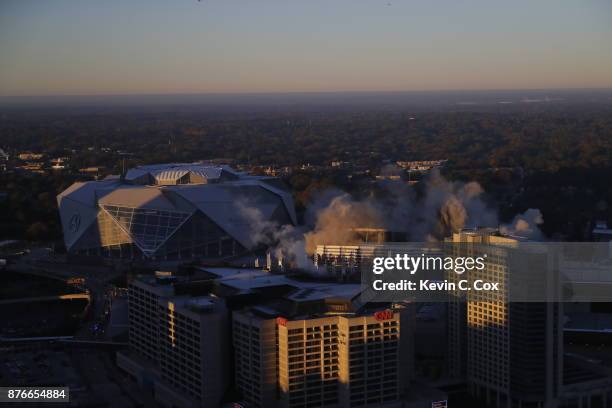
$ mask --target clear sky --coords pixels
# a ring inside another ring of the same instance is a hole
[[[27,95],[330,91],[374,91],[612,87],[612,0],[201,0],[0,0],[0,96]]]

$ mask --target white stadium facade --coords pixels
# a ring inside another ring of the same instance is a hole
[[[200,163],[185,164],[167,164],[142,166],[131,169],[122,177],[112,176],[100,181],[76,182],[57,197],[66,248],[72,254],[96,255],[129,259],[174,260],[188,259],[220,259],[243,255],[259,243],[253,241],[261,225],[274,225],[297,224],[293,200],[277,178],[253,176],[237,172],[227,166],[213,166]]]

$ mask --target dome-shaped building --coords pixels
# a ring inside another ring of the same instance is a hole
[[[252,176],[237,172],[229,167],[190,163],[140,166],[129,170],[124,177],[113,176],[101,181],[77,182],[57,196],[66,247],[69,253],[106,256],[133,259],[175,260],[180,259],[220,259],[240,255],[257,245],[262,226],[278,226],[296,223],[294,204],[290,194],[283,189],[278,178]]]

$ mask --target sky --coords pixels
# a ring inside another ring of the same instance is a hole
[[[171,0],[0,0],[0,96],[284,92],[470,90],[572,88],[612,88],[612,1],[608,0]]]

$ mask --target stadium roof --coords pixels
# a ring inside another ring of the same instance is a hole
[[[261,222],[286,223],[297,224],[293,201],[290,194],[273,184],[277,179],[253,176],[237,172],[226,166],[210,166],[199,163],[142,166],[129,170],[124,178],[109,178],[100,181],[80,182],[74,184],[57,196],[66,246],[70,250],[97,219],[100,224],[99,213],[104,212],[129,239],[145,254],[151,255],[195,213],[201,213],[244,247],[249,248],[257,244],[252,238],[260,232],[255,230]],[[133,225],[147,223],[144,229]]]
[[[236,172],[228,166],[213,166],[200,163],[170,163],[168,164],[160,164],[140,166],[129,170],[125,176],[125,181],[140,184],[146,184],[150,183],[160,185],[176,184],[197,183],[202,183],[217,182],[225,178],[238,178],[240,174]]]

